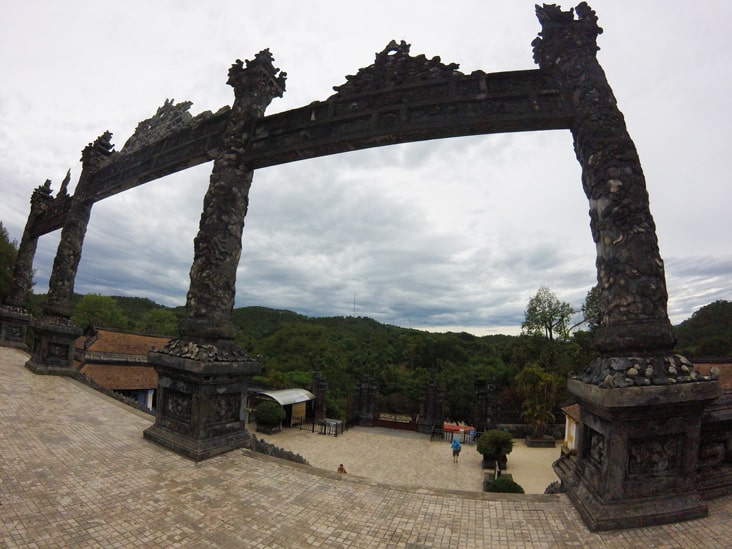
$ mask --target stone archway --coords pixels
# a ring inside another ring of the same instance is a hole
[[[34,320],[35,341],[28,367],[39,373],[65,373],[77,328],[70,322],[72,289],[93,202],[213,158],[214,164],[197,236],[185,317],[179,325],[180,338],[149,354],[160,375],[160,403],[156,423],[144,435],[197,460],[244,445],[242,401],[247,379],[260,365],[234,345],[233,307],[235,279],[251,181],[257,168],[369,147],[462,135],[548,129],[570,129],[582,174],[582,185],[589,202],[603,317],[596,342],[603,355],[569,384],[582,409],[578,459],[557,464],[557,471],[590,528],[635,526],[701,516],[707,511],[694,486],[702,409],[720,393],[718,384],[699,375],[688,360],[673,354],[675,336],[668,317],[665,275],[639,157],[596,54],[600,29],[595,13],[584,3],[566,12],[554,5],[535,8],[542,30],[533,45],[537,70],[462,75],[457,65],[410,54],[409,44],[392,42],[327,100],[268,117],[263,114],[272,99],[285,93],[285,74],[275,67],[268,49],[257,54],[253,60],[232,64],[228,82],[234,89],[234,104],[214,114],[189,115],[189,103],[163,105],[154,117],[142,123],[120,152],[114,151],[108,131],[83,150],[83,170],[74,195],[43,199],[43,208],[29,217],[28,248],[21,255],[27,263],[34,238],[63,226],[43,318]],[[16,303],[8,303],[2,316],[4,325],[19,321]],[[657,460],[648,466],[647,455]]]

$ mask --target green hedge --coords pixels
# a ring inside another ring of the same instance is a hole
[[[507,477],[502,476],[492,482],[486,487],[485,491],[488,492],[513,493],[518,493],[522,494],[525,493],[522,487],[511,479]]]
[[[258,426],[273,427],[279,426],[280,422],[285,418],[285,410],[276,402],[267,400],[259,403],[254,413],[255,420]]]

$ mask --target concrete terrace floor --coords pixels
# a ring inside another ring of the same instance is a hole
[[[644,547],[727,547],[732,537],[732,495],[710,501],[708,518],[663,526],[593,534],[589,533],[565,495],[507,495],[383,483],[358,476],[290,463],[240,449],[197,464],[143,439],[142,432],[152,421],[68,378],[36,375],[23,367],[28,355],[12,349],[0,348],[0,547],[329,547],[398,547],[407,549],[447,547]]]

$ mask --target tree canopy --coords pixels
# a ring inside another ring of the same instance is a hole
[[[602,312],[600,300],[600,288],[597,284],[588,291],[584,302],[582,306],[583,322],[586,323],[590,332],[594,333],[601,323],[602,317]]]
[[[75,307],[71,318],[73,322],[82,327],[91,326],[125,330],[129,328],[130,320],[119,307],[115,298],[96,294],[86,294]]]
[[[528,335],[535,335],[542,336],[551,341],[557,340],[566,341],[569,337],[570,327],[569,323],[574,311],[570,304],[560,301],[557,297],[548,287],[542,286],[538,290],[535,296],[530,299],[525,312],[525,319],[522,325],[522,332]]]
[[[678,347],[682,353],[691,356],[732,356],[732,302],[721,300],[717,300],[695,311],[690,318],[679,325],[676,329],[678,340]]]
[[[2,303],[12,290],[13,273],[18,249],[17,242],[11,241],[8,233],[1,221],[0,223],[0,303]]]
[[[434,378],[444,396],[445,415],[448,420],[471,422],[475,420],[476,381],[483,380],[495,386],[499,406],[505,412],[523,416],[529,422],[543,419],[545,423],[557,409],[540,401],[522,405],[527,399],[518,390],[522,369],[530,364],[555,377],[546,383],[540,383],[542,392],[551,397],[558,386],[555,402],[560,405],[566,396],[566,377],[569,372],[582,370],[598,355],[591,345],[591,332],[578,330],[565,338],[559,337],[556,326],[552,327],[553,341],[549,339],[542,324],[535,335],[529,335],[526,326],[521,336],[495,335],[478,337],[467,333],[433,333],[383,324],[366,317],[330,317],[312,318],[291,311],[254,307],[234,309],[233,319],[238,331],[236,342],[251,354],[263,356],[263,372],[252,383],[273,388],[311,387],[314,372],[319,371],[327,383],[326,403],[329,417],[346,419],[353,406],[354,391],[358,383],[368,378],[376,384],[378,412],[413,414],[418,412],[425,385]],[[168,308],[144,298],[91,295],[75,295],[74,320],[80,324],[165,336],[176,336],[178,318],[185,313],[183,307]],[[722,301],[705,306],[678,328],[681,352],[690,356],[706,355],[729,356],[732,352],[730,343],[732,303]],[[43,295],[34,295],[35,307],[45,300]]]

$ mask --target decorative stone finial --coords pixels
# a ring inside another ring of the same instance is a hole
[[[94,142],[87,145],[82,152],[81,160],[85,167],[94,163],[97,163],[102,161],[114,153],[114,145],[111,143],[112,133],[106,130],[103,134],[98,137]]]
[[[356,75],[347,75],[345,84],[333,87],[339,96],[349,96],[362,94],[370,91],[409,84],[414,84],[435,79],[442,79],[461,74],[458,70],[460,64],[454,63],[445,65],[438,56],[428,60],[424,54],[414,57],[410,55],[411,45],[402,40],[398,43],[392,39],[380,53],[376,53],[374,63],[368,67],[360,69]]]
[[[250,100],[260,95],[266,96],[264,107],[275,97],[282,97],[285,90],[286,73],[273,66],[274,59],[269,50],[265,49],[256,54],[254,60],[246,60],[246,65],[238,58],[229,70],[227,83],[233,87],[237,98],[248,95]],[[261,93],[266,90],[266,94]]]
[[[594,53],[599,50],[596,42],[597,36],[604,31],[597,23],[598,19],[596,13],[590,8],[586,2],[582,2],[574,9],[565,12],[558,6],[553,4],[540,6],[536,5],[536,15],[542,27],[539,37],[532,41],[534,61],[543,69],[551,69],[561,54],[569,50],[581,48]],[[576,12],[577,20],[573,19]]]

